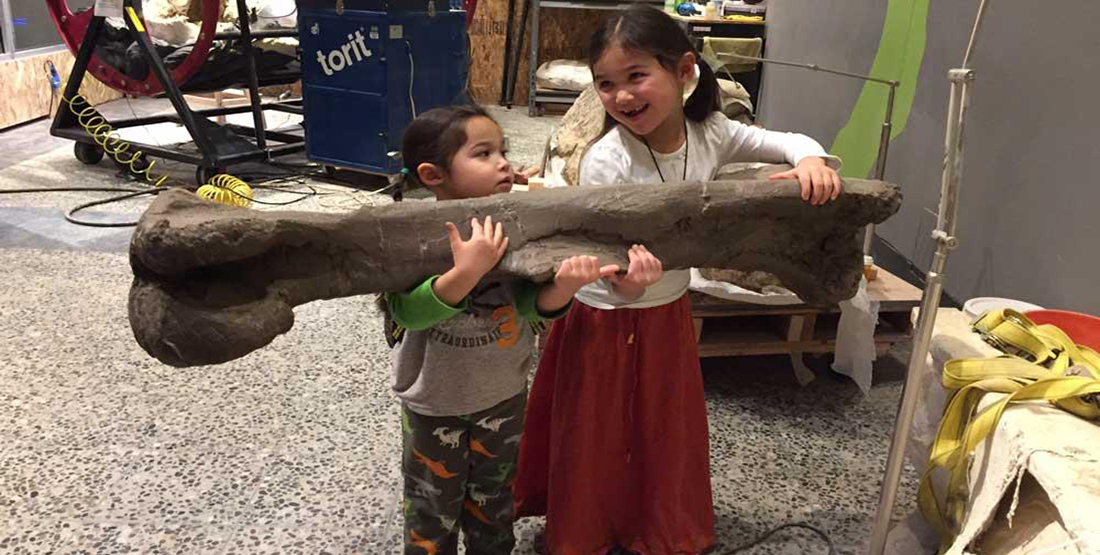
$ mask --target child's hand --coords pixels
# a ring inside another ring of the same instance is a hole
[[[494,228],[491,216],[487,216],[482,224],[475,218],[471,220],[472,233],[469,240],[464,241],[455,225],[449,221],[445,224],[447,229],[454,261],[454,267],[439,277],[432,286],[437,299],[450,306],[458,306],[477,284],[499,261],[507,249],[508,239],[504,236],[502,225],[498,223]]]
[[[801,195],[803,200],[809,202],[813,205],[820,205],[836,199],[842,191],[842,183],[839,174],[827,165],[824,159],[816,156],[808,156],[799,161],[796,167],[791,170],[772,175],[769,179],[798,179],[801,185]]]
[[[598,258],[593,256],[574,256],[563,261],[552,282],[542,287],[537,298],[537,308],[541,314],[551,314],[565,307],[580,288],[601,278],[614,276],[620,267],[616,264],[600,267]]]
[[[535,165],[530,167],[520,167],[514,171],[514,183],[527,184],[530,177],[540,174],[541,166]]]
[[[629,265],[626,275],[620,276],[616,274],[607,278],[615,288],[617,293],[626,300],[635,300],[643,295],[646,288],[660,280],[663,274],[662,263],[642,245],[634,245],[628,253]]]
[[[497,264],[507,249],[508,241],[503,232],[502,225],[498,222],[494,228],[491,216],[486,216],[482,225],[476,218],[471,220],[472,233],[469,240],[463,240],[456,226],[450,222],[446,223],[449,238],[454,260],[454,268],[458,273],[475,281],[479,280]]]
[[[583,286],[594,282],[599,279],[613,277],[619,270],[619,265],[615,264],[600,267],[598,258],[594,256],[574,256],[563,261],[554,279],[554,284],[563,290],[568,292],[570,297],[574,294]]]

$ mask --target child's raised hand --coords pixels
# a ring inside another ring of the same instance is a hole
[[[454,260],[455,270],[467,276],[478,280],[492,269],[499,261],[507,249],[508,239],[503,233],[502,224],[498,223],[494,226],[491,216],[486,216],[483,224],[475,218],[471,220],[472,233],[469,240],[463,240],[456,226],[450,222],[445,223],[447,229]]]
[[[637,298],[644,294],[645,288],[659,281],[664,273],[661,262],[642,245],[633,245],[628,253],[629,265],[626,274],[621,276],[617,274],[612,275],[607,278],[615,287],[621,296],[631,299]]]
[[[526,167],[521,166],[514,171],[514,179],[515,183],[526,184],[529,182],[529,178],[537,175],[541,172],[541,167],[535,164],[534,166]]]
[[[598,257],[593,256],[574,256],[563,261],[554,278],[554,284],[567,292],[571,296],[583,286],[594,282],[599,279],[612,277],[620,269],[618,264],[600,266]]]
[[[815,156],[805,157],[791,170],[771,175],[769,179],[796,179],[800,182],[802,199],[813,205],[820,205],[836,199],[842,191],[842,183],[839,174],[825,163],[825,159]]]

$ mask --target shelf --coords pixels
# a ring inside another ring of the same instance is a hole
[[[744,21],[720,19],[706,19],[702,17],[686,17],[678,15],[671,16],[678,22],[694,26],[734,25],[766,26],[767,20],[755,21]]]
[[[640,4],[653,6],[658,9],[663,9],[663,2],[649,1],[629,1],[615,0],[611,1],[581,0],[528,0],[530,4],[530,35],[528,81],[529,89],[528,98],[528,114],[533,117],[541,114],[540,103],[571,104],[576,97],[576,93],[552,91],[544,95],[542,91],[537,91],[536,71],[539,65],[538,57],[539,39],[539,14],[541,8],[571,9],[612,10],[620,9]]]
[[[581,1],[559,0],[539,0],[540,8],[579,9],[602,9],[611,10],[624,8],[639,4],[648,4],[660,7],[664,4],[656,2],[606,1]]]
[[[563,104],[572,104],[578,97],[581,93],[574,91],[555,90],[543,89],[538,89],[535,93],[535,101],[538,103]]]

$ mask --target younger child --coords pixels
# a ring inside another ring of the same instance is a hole
[[[459,528],[464,532],[466,552],[482,555],[510,554],[514,546],[512,483],[525,406],[527,378],[534,348],[532,325],[561,316],[579,288],[617,270],[617,265],[600,268],[595,257],[577,256],[564,261],[551,284],[483,282],[483,277],[497,264],[509,246],[501,225],[488,216],[483,221],[471,220],[472,235],[464,240],[453,222],[446,223],[455,265],[444,274],[431,277],[407,292],[385,295],[386,305],[396,325],[404,331],[392,354],[395,376],[394,389],[402,402],[405,554],[456,554]],[[426,186],[441,200],[482,197],[511,190],[515,175],[505,156],[501,128],[480,107],[464,106],[434,109],[423,114],[410,124],[402,138],[406,175]]]

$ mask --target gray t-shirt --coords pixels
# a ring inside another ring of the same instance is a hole
[[[434,416],[454,416],[470,414],[485,410],[520,393],[526,387],[528,374],[534,362],[535,333],[531,325],[548,319],[539,315],[535,306],[539,285],[527,283],[510,284],[496,283],[479,284],[460,307],[450,307],[437,298],[431,288],[434,277],[411,292],[386,296],[395,322],[407,328],[402,339],[391,353],[394,370],[394,392],[416,413]]]

